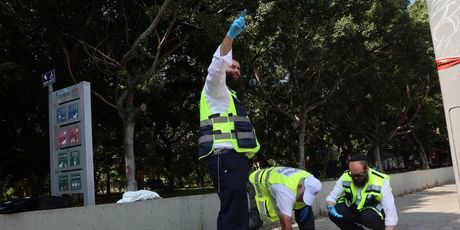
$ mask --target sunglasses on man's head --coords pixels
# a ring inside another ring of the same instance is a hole
[[[366,171],[360,172],[362,173],[353,174],[349,171],[348,173],[350,177],[357,178],[361,178],[365,176],[367,172]]]

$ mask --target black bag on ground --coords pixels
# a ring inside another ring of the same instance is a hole
[[[26,197],[24,198],[17,198],[0,203],[0,214],[5,214],[23,212],[28,211],[37,210],[39,201],[40,200],[36,197]]]
[[[44,197],[40,197],[39,202],[38,209],[40,210],[44,210],[61,208],[65,208],[72,207],[72,198],[68,196],[42,196]]]
[[[7,214],[14,213],[31,211],[38,210],[45,210],[61,208],[65,208],[72,207],[72,198],[63,196],[44,196],[42,197],[33,197],[17,198],[0,203],[0,214]]]

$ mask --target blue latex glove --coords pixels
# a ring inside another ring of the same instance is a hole
[[[309,208],[308,206],[304,208],[303,208],[300,213],[300,221],[299,219],[300,223],[301,223],[305,222],[307,219],[309,211],[308,212]]]
[[[246,9],[241,12],[239,17],[233,22],[229,29],[227,33],[227,36],[233,39],[243,31],[245,27],[245,18],[247,10]]]
[[[327,208],[330,214],[335,217],[338,218],[343,218],[343,215],[339,214],[336,209],[335,206],[327,206]]]

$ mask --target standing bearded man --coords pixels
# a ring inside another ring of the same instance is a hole
[[[245,29],[245,9],[231,25],[225,37],[213,56],[202,92],[200,102],[200,123],[199,156],[205,163],[212,178],[214,187],[217,191],[221,204],[217,224],[217,230],[245,230],[249,228],[248,220],[249,216],[246,186],[249,174],[249,165],[248,158],[252,158],[258,151],[260,146],[257,140],[253,125],[247,115],[242,103],[238,100],[236,95],[242,83],[239,62],[232,58],[232,46],[234,39]]]

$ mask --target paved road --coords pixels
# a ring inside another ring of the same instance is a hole
[[[449,184],[447,185],[441,186],[429,189],[416,193],[398,197],[395,200],[398,212],[399,221],[396,230],[451,230],[456,229],[460,230],[460,212],[459,203],[457,199],[455,184]],[[326,229],[335,230],[339,229],[327,218],[321,217],[316,219],[316,229],[321,230]],[[272,230],[278,230],[281,228],[277,227]],[[294,229],[299,230],[295,225]]]

